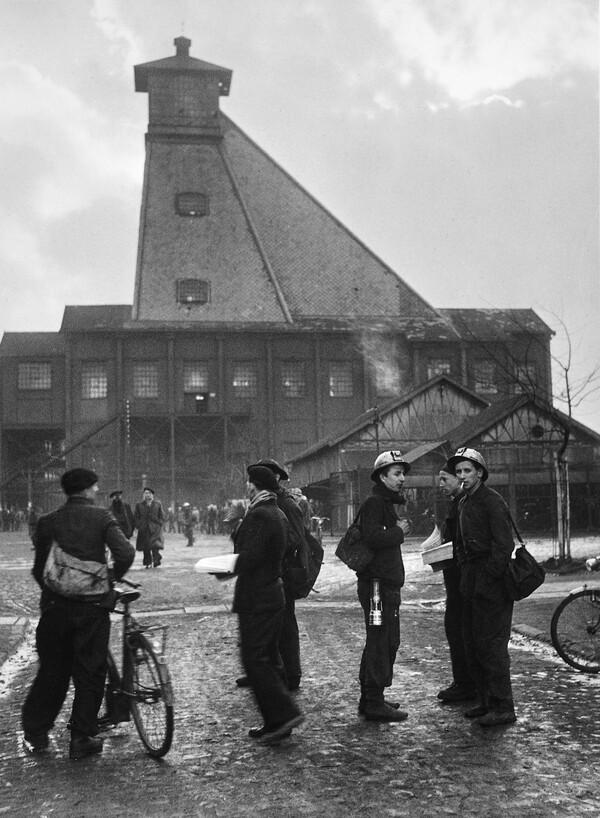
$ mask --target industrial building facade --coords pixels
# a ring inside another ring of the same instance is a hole
[[[135,89],[149,96],[149,119],[133,305],[66,306],[61,329],[55,333],[5,333],[0,344],[0,499],[3,506],[51,508],[61,500],[56,477],[66,465],[85,465],[98,471],[104,493],[121,487],[130,498],[150,483],[166,505],[188,500],[203,505],[240,495],[246,463],[265,455],[293,465],[299,454],[296,483],[322,485],[338,470],[321,464],[319,473],[309,480],[305,457],[377,407],[386,407],[447,379],[443,424],[434,405],[396,442],[404,451],[440,440],[440,429],[446,432],[503,400],[519,398],[531,386],[540,404],[551,400],[550,329],[532,310],[445,310],[432,307],[334,217],[219,110],[220,97],[230,92],[231,71],[189,56],[190,40],[178,37],[175,56],[135,67]],[[578,433],[597,481],[600,436],[579,426]],[[375,441],[363,456],[370,459],[381,441]]]

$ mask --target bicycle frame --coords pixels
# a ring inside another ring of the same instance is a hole
[[[123,609],[115,609],[115,614],[123,616],[121,640],[121,672],[109,650],[107,680],[104,697],[106,712],[98,721],[101,729],[133,720],[140,737],[150,755],[157,758],[162,757],[170,748],[174,730],[173,707],[174,694],[167,665],[164,655],[168,625],[139,625],[130,611],[130,605],[141,596],[138,592],[127,591],[119,594],[117,602]],[[121,581],[133,588],[140,587],[127,581]]]
[[[166,648],[168,625],[157,625],[141,626],[135,619],[130,611],[130,606],[140,595],[134,596],[125,595],[119,600],[123,606],[123,610],[115,610],[114,613],[123,617],[121,640],[121,690],[130,710],[129,702],[136,694],[132,691],[133,679],[132,649],[135,649],[140,640],[141,634],[149,642],[156,653],[159,660],[163,662]],[[173,705],[172,691],[168,691],[168,695],[165,698],[168,705]],[[123,579],[122,582],[133,588],[140,587]]]

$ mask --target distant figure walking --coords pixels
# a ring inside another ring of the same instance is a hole
[[[165,520],[165,515],[161,502],[154,499],[155,491],[149,487],[145,487],[143,491],[143,500],[136,504],[134,515],[135,523],[138,532],[136,542],[136,551],[143,551],[143,563],[146,568],[159,567],[162,561],[161,551],[164,547],[163,527]]]

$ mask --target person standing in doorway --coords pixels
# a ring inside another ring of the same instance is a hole
[[[460,567],[460,591],[464,601],[463,632],[466,653],[477,689],[479,704],[464,713],[466,717],[475,719],[484,728],[516,722],[510,674],[510,659],[508,649],[512,622],[513,604],[504,587],[503,576],[511,558],[514,547],[511,518],[507,505],[500,494],[486,486],[488,471],[483,456],[475,449],[462,447],[449,459],[448,464],[462,483],[464,493],[458,504],[456,551]]]
[[[164,541],[163,528],[165,520],[165,515],[161,502],[155,499],[155,493],[153,489],[147,486],[143,490],[143,500],[136,504],[134,514],[135,524],[138,531],[136,542],[136,551],[143,551],[143,563],[145,568],[160,567],[162,560],[161,552],[164,547]]]
[[[463,637],[463,601],[460,589],[460,568],[455,553],[449,565],[443,569],[443,574],[446,591],[446,602],[444,620],[445,631],[450,653],[453,682],[447,687],[439,691],[437,698],[444,702],[456,702],[469,700],[475,698],[477,693],[466,655]],[[447,463],[444,468],[439,471],[438,482],[441,492],[450,502],[446,516],[441,527],[442,542],[456,542],[456,534],[458,503],[463,494],[461,481],[451,471]]]

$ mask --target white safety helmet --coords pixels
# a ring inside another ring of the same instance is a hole
[[[486,481],[489,476],[485,461],[480,452],[472,448],[463,447],[458,449],[454,455],[448,460],[448,466],[455,472],[456,465],[460,462],[466,460],[470,461],[477,467],[483,470],[482,481]]]
[[[379,454],[375,461],[372,473],[371,474],[371,480],[378,482],[378,475],[381,470],[389,466],[399,464],[404,467],[404,473],[408,474],[411,468],[411,464],[405,460],[401,452],[397,450],[393,451],[386,451]]]

